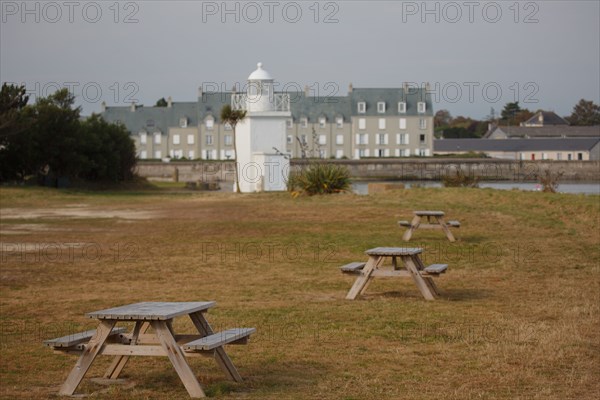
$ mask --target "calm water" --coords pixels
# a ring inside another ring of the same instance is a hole
[[[590,194],[600,195],[600,183],[594,183],[566,182],[560,184],[557,191],[563,193]],[[509,190],[516,189],[528,191],[535,191],[540,190],[540,185],[536,183],[522,182],[479,182],[479,188],[489,188],[503,190]],[[407,189],[414,185],[418,185],[420,187],[431,188],[442,187],[441,182],[424,181],[420,182],[394,182],[397,183],[403,183]],[[351,185],[354,193],[366,195],[368,192],[368,183],[377,183],[375,182],[357,182]],[[376,182],[379,183],[393,183],[391,182]]]

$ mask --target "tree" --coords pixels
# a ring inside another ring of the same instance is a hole
[[[28,161],[32,146],[27,130],[29,123],[22,110],[27,106],[28,98],[25,94],[26,90],[24,86],[7,85],[5,82],[0,91],[0,182],[10,180],[21,180],[29,171],[30,166]]]
[[[436,128],[441,127],[449,126],[452,121],[452,117],[449,111],[444,109],[443,109],[436,112],[434,118],[434,125]]]
[[[585,126],[600,125],[600,106],[596,104],[591,101],[586,101],[585,99],[581,99],[574,107],[571,116],[567,117],[567,119],[571,125]]]
[[[233,145],[235,154],[234,159],[235,166],[234,173],[236,189],[237,193],[241,193],[239,182],[239,173],[237,163],[237,158],[238,152],[237,153],[236,133],[236,128],[237,124],[245,118],[246,114],[246,110],[236,110],[232,109],[231,105],[227,104],[222,107],[221,112],[221,118],[222,122],[230,125],[232,129],[233,133]]]
[[[530,110],[526,109],[521,109],[518,102],[508,102],[505,106],[501,113],[501,121],[509,125],[518,125],[523,122],[531,118],[533,114]]]
[[[160,98],[162,99],[157,100],[155,107],[167,107],[168,105],[168,104],[164,97]]]

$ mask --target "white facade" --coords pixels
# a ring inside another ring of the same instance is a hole
[[[269,74],[262,68],[262,64],[258,62],[258,68],[248,78],[248,93],[232,96],[232,105],[233,109],[243,109],[247,111],[246,117],[236,126],[236,143],[238,151],[237,157],[239,185],[241,192],[274,191],[286,190],[286,186],[289,170],[289,158],[283,154],[286,148],[286,122],[291,116],[288,96],[287,103],[284,95],[274,93],[273,80]]]

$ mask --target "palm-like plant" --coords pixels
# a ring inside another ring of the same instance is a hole
[[[222,107],[221,112],[221,119],[223,124],[227,123],[231,126],[233,133],[234,161],[235,168],[234,173],[235,182],[236,188],[237,193],[241,193],[239,182],[238,174],[237,157],[236,130],[236,125],[245,118],[246,114],[246,110],[236,110],[232,109],[231,105],[227,104]]]

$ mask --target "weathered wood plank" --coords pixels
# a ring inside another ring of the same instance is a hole
[[[169,320],[175,317],[205,310],[215,306],[217,302],[211,301],[206,302],[143,302],[87,313],[86,316],[90,318],[102,319],[121,320]]]
[[[461,225],[459,221],[455,220],[451,220],[446,223],[448,225],[446,226],[452,227],[459,228]]]
[[[348,273],[357,273],[361,270],[363,269],[366,264],[366,262],[352,262],[340,267],[341,272]]]
[[[368,249],[365,253],[370,256],[401,256],[418,254],[422,253],[422,248],[395,247],[376,247],[378,248]]]
[[[431,264],[423,269],[424,272],[431,274],[438,274],[445,273],[448,267],[448,264]]]
[[[185,351],[211,350],[233,342],[235,342],[247,337],[256,332],[256,328],[233,328],[225,331],[213,334],[187,343],[182,346]]]
[[[45,346],[56,348],[62,348],[71,347],[81,343],[84,343],[88,341],[96,334],[96,329],[86,331],[77,333],[76,333],[53,339],[47,340],[43,342]],[[113,328],[108,337],[123,333],[127,331],[127,329],[123,327]]]
[[[421,210],[420,210],[412,212],[416,215],[421,216],[443,216],[446,214],[442,211],[435,211]]]

